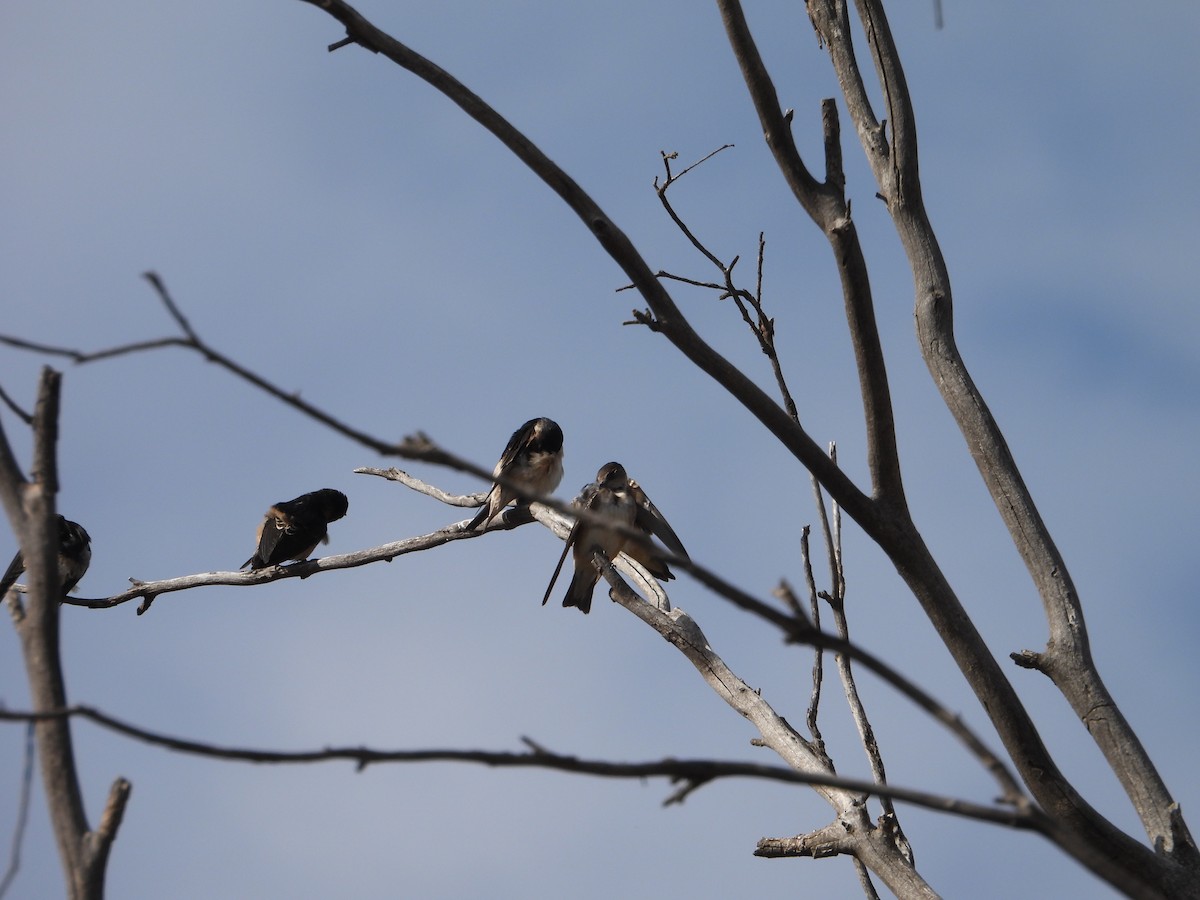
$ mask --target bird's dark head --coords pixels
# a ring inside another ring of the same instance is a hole
[[[80,525],[61,515],[57,516],[59,546],[60,552],[66,557],[77,557],[86,549],[90,548],[90,537],[87,531]]]
[[[311,494],[313,507],[320,512],[321,516],[327,523],[335,521],[345,516],[348,510],[348,499],[342,492],[332,489],[321,489]]]
[[[530,430],[531,435],[530,444],[532,449],[543,452],[558,453],[563,449],[563,433],[559,425],[551,419],[542,417],[530,421],[522,428]]]
[[[596,484],[611,490],[624,490],[628,484],[627,474],[623,466],[617,462],[609,462],[599,469],[596,479]]]

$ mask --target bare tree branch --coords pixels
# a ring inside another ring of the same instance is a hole
[[[461,522],[449,525],[430,533],[396,541],[373,548],[318,558],[302,562],[248,571],[209,572],[154,581],[146,581],[130,578],[133,588],[106,598],[66,597],[63,604],[94,609],[106,609],[121,605],[135,599],[144,599],[137,613],[142,615],[159,595],[206,586],[249,587],[294,578],[307,578],[320,573],[358,567],[378,562],[391,562],[395,557],[482,535],[484,531],[464,531]]]
[[[803,772],[818,772],[826,776],[834,776],[827,759],[778,715],[758,692],[753,690],[731,671],[713,649],[697,623],[679,608],[665,614],[641,602],[624,583],[610,563],[598,552],[595,559],[611,588],[611,597],[655,630],[682,653],[715,692],[759,731],[761,738],[752,743],[773,749],[790,767]],[[868,857],[871,868],[900,896],[915,896],[930,889],[907,860],[897,852],[895,846],[880,839],[880,834],[867,817],[861,794],[814,785],[814,790],[831,805],[846,828],[848,839],[842,850],[859,858]]]
[[[811,735],[822,753],[826,752],[823,738],[818,721],[824,674],[823,646],[814,645],[814,656],[811,677],[810,697],[806,715],[806,724]],[[820,630],[820,608],[817,602],[817,592],[809,554],[809,527],[805,525],[801,535],[801,563],[808,588],[810,613],[815,629]],[[794,610],[801,610],[800,600],[786,581],[780,584],[776,590],[777,596],[781,596]]]
[[[667,198],[667,191],[671,185],[724,150],[732,148],[733,144],[725,144],[683,169],[677,174],[671,171],[671,162],[678,154],[665,152],[661,154],[666,176],[661,184],[656,176],[653,185],[662,205],[679,230],[698,252],[707,258],[711,264],[724,273],[726,268],[722,261],[703,244],[685,222],[680,218]]]
[[[447,505],[459,507],[480,507],[487,495],[487,491],[464,495],[453,495],[423,481],[398,468],[393,467],[386,469],[371,467],[360,467],[353,470],[355,474],[368,474],[398,482],[417,492],[431,497]]]
[[[309,764],[344,761],[355,763],[358,772],[376,764],[430,762],[464,762],[500,768],[539,768],[613,778],[636,779],[660,777],[692,786],[688,792],[713,781],[735,776],[798,785],[816,785],[857,793],[875,793],[882,789],[895,799],[922,807],[1024,830],[1040,831],[1048,823],[1036,809],[1018,810],[1008,806],[989,806],[929,792],[892,786],[881,788],[871,782],[795,770],[791,768],[730,760],[664,758],[656,761],[622,763],[556,753],[529,739],[522,739],[532,750],[523,752],[448,749],[384,750],[362,746],[328,747],[317,750],[285,751],[226,746],[177,737],[137,726],[90,706],[78,704],[64,709],[39,712],[0,709],[0,721],[37,722],[80,718],[139,742],[184,754],[228,761],[261,764]],[[666,806],[679,801],[677,792],[663,801]]]

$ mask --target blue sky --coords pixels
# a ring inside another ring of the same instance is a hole
[[[393,439],[422,428],[451,449],[490,467],[514,427],[536,414],[554,417],[566,432],[565,499],[614,458],[645,486],[698,560],[762,596],[783,576],[800,583],[799,527],[814,520],[807,477],[755,422],[659,337],[622,324],[636,300],[583,226],[500,146],[422,82],[358,47],[327,54],[337,23],[304,3],[50,3],[0,11],[1,291],[5,332],[86,349],[170,334],[173,327],[139,273],[158,270],[197,330],[219,349],[362,429]],[[929,3],[892,13],[918,115],[924,193],[954,280],[959,341],[1080,587],[1100,669],[1187,813],[1200,807],[1194,775],[1197,485],[1197,281],[1200,10],[1177,3],[1135,10],[1064,4],[945,4],[945,29],[935,31]],[[234,745],[298,750],[329,745],[518,749],[525,734],[560,752],[637,761],[666,755],[771,760],[675,651],[618,608],[600,600],[589,618],[538,602],[561,546],[536,525],[345,573],[251,589],[211,588],[161,598],[151,612],[66,610],[63,637],[71,699],[167,732]],[[847,861],[761,861],[749,855],[759,837],[799,834],[828,823],[829,810],[806,791],[730,781],[700,790],[682,807],[660,808],[668,786],[451,766],[258,768],[175,756],[80,724],[74,729],[92,821],[114,776],[135,784],[108,878],[112,897],[444,897],[857,896]],[[689,162],[728,142],[735,145],[673,187],[675,205],[719,256],[751,262],[760,230],[767,234],[766,300],[805,427],[863,478],[862,422],[836,276],[823,240],[788,196],[764,144],[713,6],[689,4],[446,3],[360,6],[368,18],[470,84],[588,189],[656,268],[704,279],[713,275],[666,219],[650,186],[666,150]],[[328,485],[350,495],[350,515],[332,527],[332,553],[428,532],[466,515],[352,469],[382,461],[180,350],[65,369],[60,509],[92,532],[95,560],[78,593],[108,596],[141,579],[233,568],[250,554],[256,522],[268,504]],[[870,262],[910,499],[928,541],[997,655],[1045,644],[1041,606],[917,353],[910,277],[857,145],[845,145],[850,194]],[[944,896],[1105,896],[1108,889],[1037,839],[901,807],[920,870]],[[853,637],[918,680],[990,737],[985,716],[886,560],[851,527],[846,538]],[[811,658],[683,578],[669,594],[696,618],[727,663],[794,722],[803,720]],[[860,679],[893,782],[988,801],[993,787],[961,752],[882,683]],[[820,170],[819,101],[836,87],[800,4],[762,3],[747,11],[809,164]],[[1124,828],[1141,833],[1127,802],[1071,711],[1041,675],[1011,671],[1057,759],[1095,805]],[[672,291],[701,334],[768,387],[771,372],[731,307],[700,291]],[[57,896],[62,878],[39,793],[14,897]],[[23,732],[0,730],[0,843],[11,833]],[[841,772],[866,771],[842,709],[828,692],[826,734]],[[0,347],[0,384],[30,405],[41,360]],[[0,635],[0,701],[27,705],[16,637]],[[464,493],[480,486],[467,478],[411,464],[413,473]],[[4,411],[4,427],[27,464],[29,435]]]

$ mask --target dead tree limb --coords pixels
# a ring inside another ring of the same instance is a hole
[[[34,478],[27,481],[20,471],[5,433],[0,428],[0,496],[24,557],[28,592],[22,615],[13,615],[21,643],[34,710],[40,712],[68,706],[60,655],[59,624],[61,585],[58,564],[58,531],[55,514],[55,496],[58,488],[56,451],[61,374],[47,367],[43,371],[33,416]],[[130,783],[121,777],[113,783],[100,827],[91,831],[85,814],[83,794],[74,757],[69,720],[59,717],[38,720],[35,729],[39,763],[50,816],[67,884],[67,895],[74,900],[96,900],[103,897],[107,861],[130,791]]]

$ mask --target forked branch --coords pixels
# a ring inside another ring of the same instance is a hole
[[[1126,791],[1153,845],[1200,875],[1200,852],[1175,812],[1177,806],[1147,752],[1106,687],[1093,660],[1082,607],[1072,577],[1041,516],[1000,429],[958,350],[953,325],[953,296],[945,261],[923,203],[918,164],[918,142],[912,103],[897,48],[881,0],[860,0],[855,4],[891,124],[892,140],[889,146],[866,97],[862,74],[849,33],[847,3],[817,0],[808,5],[815,25],[822,35],[872,170],[909,260],[915,287],[915,315],[921,352],[946,405],[962,432],[967,446],[1042,599],[1049,628],[1047,650],[1038,657],[1038,667],[1051,678],[1084,723]]]

